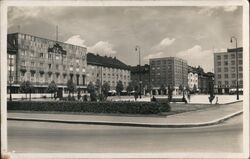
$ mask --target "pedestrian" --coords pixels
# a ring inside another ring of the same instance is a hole
[[[218,95],[216,98],[216,103],[214,104],[218,104]]]
[[[191,98],[190,100],[191,97],[189,92],[188,95],[187,95],[189,103],[190,103],[190,102]]]

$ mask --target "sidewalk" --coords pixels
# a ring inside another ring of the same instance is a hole
[[[8,113],[8,120],[19,120],[36,121],[57,122],[66,123],[85,124],[108,125],[131,126],[138,126],[161,127],[191,127],[212,125],[220,123],[227,119],[228,119],[234,116],[242,113],[243,106],[243,102],[238,102],[231,104],[214,106],[210,108],[194,111],[167,116],[158,116],[154,117],[150,116],[149,117],[141,116],[125,116],[121,114],[120,116],[114,115],[106,115],[101,114],[95,115],[87,115],[65,114],[56,114],[34,113],[20,113],[12,112]]]

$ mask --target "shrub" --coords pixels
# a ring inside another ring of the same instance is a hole
[[[49,111],[70,112],[82,112],[103,113],[116,113],[137,114],[155,114],[163,112],[167,112],[170,111],[170,106],[168,103],[152,102],[125,102],[121,101],[113,102],[106,101],[100,102],[91,102],[69,101],[18,101],[8,101],[8,107],[7,105],[8,110],[12,110],[33,111]]]

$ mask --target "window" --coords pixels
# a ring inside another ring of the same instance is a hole
[[[21,75],[22,77],[25,76],[25,72],[22,72],[21,70]]]
[[[220,72],[221,72],[221,68],[218,68],[217,71]]]
[[[59,60],[59,55],[56,55],[56,60]]]
[[[221,75],[219,73],[218,75],[218,79],[221,79]],[[192,80],[191,79],[191,81],[192,81]]]
[[[217,60],[221,60],[221,56],[219,55],[217,55]]]
[[[218,81],[218,85],[221,85],[221,81]]]
[[[34,67],[35,66],[35,62],[32,61],[31,63],[31,67]]]
[[[231,65],[235,65],[235,61],[231,61]]]
[[[31,58],[32,57],[36,56],[35,55],[33,51],[30,53]]]
[[[39,57],[42,58],[44,57],[44,54],[42,53],[40,53]]]
[[[241,67],[239,67],[239,71],[243,71],[243,68]]]
[[[49,52],[48,57],[50,59],[52,59],[52,56]]]
[[[225,81],[225,85],[228,85],[230,83],[227,81]]]
[[[59,70],[59,65],[56,65],[56,69]]]
[[[224,55],[224,59],[228,59],[228,55]]]
[[[53,68],[52,67],[52,64],[48,64],[49,69]]]
[[[228,61],[224,61],[224,65],[227,66],[228,65]]]
[[[217,63],[218,66],[221,66],[221,62],[219,60]]]
[[[42,68],[43,67],[43,63],[40,63],[40,67]]]
[[[235,53],[233,53],[232,55],[231,53],[231,58],[234,59],[235,59]]]
[[[35,75],[35,73],[31,73],[31,77],[34,77]]]
[[[231,67],[231,72],[235,72],[235,67]]]
[[[242,60],[239,60],[239,64],[242,65]]]
[[[237,76],[234,74],[232,74],[231,77],[234,78]]]
[[[239,78],[243,78],[243,74],[241,73],[239,73]]]
[[[242,58],[242,53],[238,53],[238,58]]]
[[[225,78],[227,79],[228,78],[228,74],[225,74],[224,77]]]
[[[228,72],[228,68],[226,66],[224,69],[224,72]]]
[[[26,66],[26,62],[24,61],[22,61],[21,64],[22,66]]]

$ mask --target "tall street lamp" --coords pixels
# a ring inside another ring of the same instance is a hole
[[[239,91],[238,76],[238,58],[237,43],[237,38],[233,36],[232,36],[230,40],[231,44],[233,42],[233,38],[235,40],[236,44],[236,49],[235,47],[236,55],[236,90],[237,100],[239,100]]]
[[[184,77],[183,64],[183,59],[182,62],[182,87],[183,97],[183,101],[185,99],[184,90]]]
[[[9,86],[10,90],[9,89],[10,93],[9,91],[10,94],[10,101],[12,101],[12,78],[13,80],[12,71],[13,64],[12,61],[13,55],[9,55],[9,70],[10,68],[9,73],[9,84],[10,88]]]
[[[138,51],[139,55],[139,94],[141,99],[141,87],[142,83],[141,78],[141,67],[140,69],[141,65],[141,59],[140,50],[140,46],[136,45],[135,50],[136,51]]]

